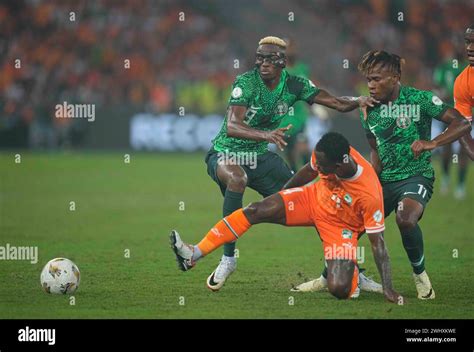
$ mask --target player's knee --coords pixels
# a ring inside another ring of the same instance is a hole
[[[247,174],[243,173],[232,172],[229,177],[227,181],[227,188],[231,191],[239,193],[243,193],[244,192],[247,185],[248,179]]]
[[[401,212],[399,212],[396,217],[396,221],[397,225],[401,231],[408,231],[412,230],[416,227],[418,220],[417,218],[408,214],[405,214]]]
[[[244,213],[251,224],[255,224],[259,223],[263,220],[263,216],[264,212],[262,210],[262,203],[260,202],[253,202],[255,203],[251,203],[244,209]]]
[[[328,281],[328,288],[330,293],[334,296],[339,299],[348,299],[350,294],[351,289],[351,285],[341,282],[337,282],[329,283]]]

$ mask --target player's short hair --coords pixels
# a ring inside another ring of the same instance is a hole
[[[316,145],[315,150],[319,152],[323,152],[328,159],[333,162],[343,162],[345,156],[349,155],[350,149],[350,145],[348,141],[342,134],[335,132],[328,132],[322,136]]]
[[[268,44],[280,46],[279,47],[284,50],[287,46],[287,43],[282,39],[278,37],[274,36],[268,36],[261,39],[258,44],[261,45]]]
[[[377,65],[381,64],[383,68],[384,67],[388,68],[392,72],[397,74],[401,76],[401,72],[402,66],[406,61],[396,54],[391,54],[385,51],[371,50],[364,55],[361,60],[358,66],[359,71],[366,75]]]

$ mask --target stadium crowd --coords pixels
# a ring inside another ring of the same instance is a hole
[[[60,130],[71,121],[54,119],[54,106],[63,102],[91,103],[99,106],[129,104],[155,113],[174,111],[181,105],[198,114],[223,113],[227,101],[229,88],[236,74],[246,71],[252,64],[256,41],[262,36],[272,34],[296,39],[300,52],[300,58],[310,65],[313,80],[340,94],[364,94],[365,85],[357,71],[357,63],[362,54],[372,48],[381,48],[398,53],[407,60],[403,81],[419,88],[432,89],[433,68],[440,62],[453,55],[462,44],[462,33],[474,10],[473,2],[436,0],[416,1],[401,0],[323,1],[312,2],[296,0],[292,2],[255,1],[243,0],[237,8],[231,1],[137,0],[120,1],[106,0],[87,1],[55,0],[6,0],[0,6],[0,135],[5,137],[7,132],[16,126],[35,124]],[[347,70],[342,64],[346,58],[350,64]],[[436,17],[429,15],[435,10],[442,16]],[[294,20],[289,19],[289,12],[294,13]]]

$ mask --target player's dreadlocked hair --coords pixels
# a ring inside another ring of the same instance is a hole
[[[316,145],[315,149],[319,152],[323,152],[330,161],[335,162],[343,162],[345,156],[349,155],[350,147],[348,140],[341,134],[336,132],[330,132],[323,135]]]
[[[401,76],[401,67],[406,61],[396,54],[391,54],[385,51],[371,50],[364,55],[358,66],[359,71],[361,71],[366,76],[376,65],[380,64],[384,67],[387,67],[391,72],[396,73]]]
[[[259,41],[259,45],[269,44],[276,45],[282,48],[282,49],[286,49],[287,45],[285,41],[282,39],[278,37],[272,36],[268,36],[263,38]]]

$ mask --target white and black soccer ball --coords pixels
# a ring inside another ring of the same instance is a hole
[[[71,294],[76,291],[80,283],[80,273],[78,267],[70,260],[66,258],[56,258],[49,261],[44,267],[41,273],[40,280],[42,287],[45,292],[52,294]]]

